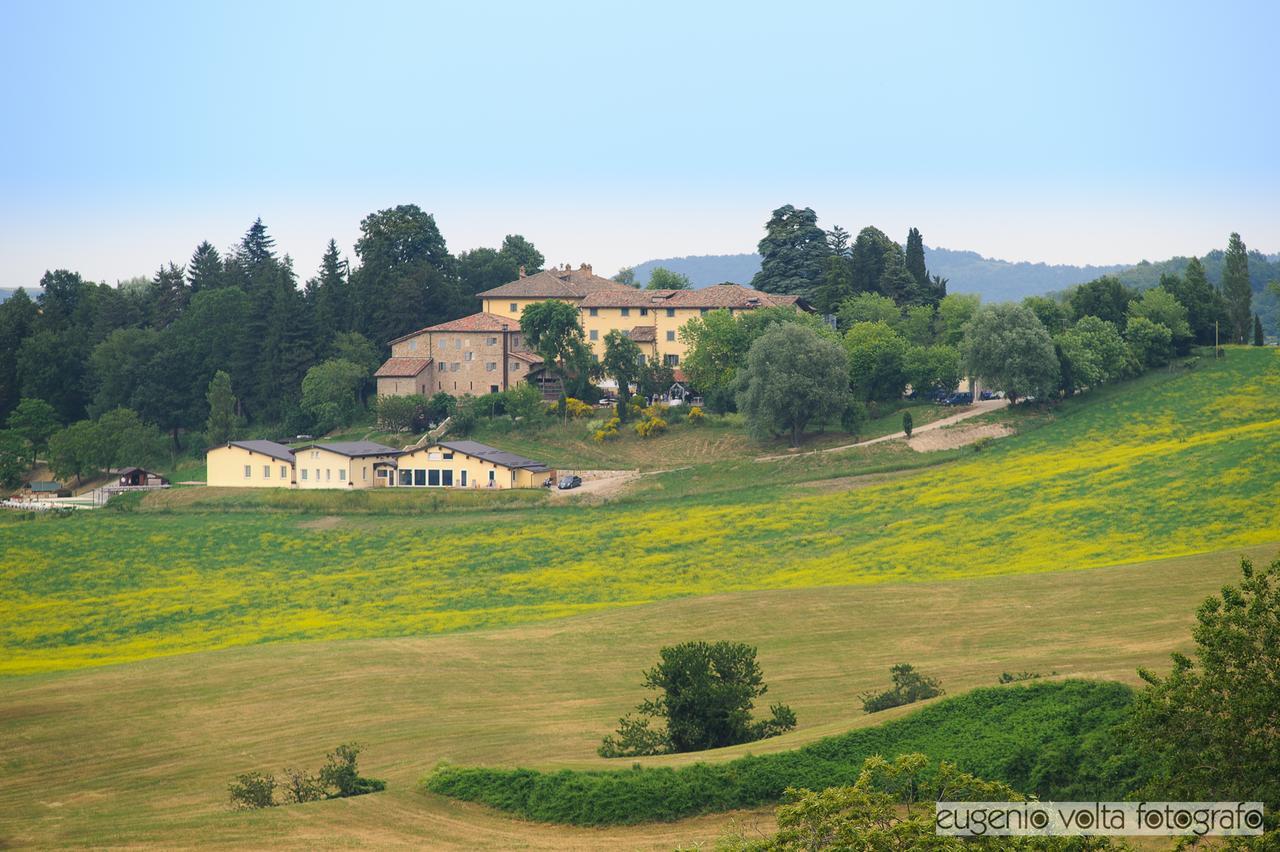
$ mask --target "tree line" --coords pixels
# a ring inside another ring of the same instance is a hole
[[[207,241],[199,243],[186,265],[166,262],[151,277],[132,279],[117,286],[85,280],[79,273],[63,269],[46,272],[34,299],[21,289],[0,305],[0,423],[7,424],[24,399],[47,403],[58,426],[97,421],[113,410],[127,409],[168,436],[173,453],[182,449],[185,434],[204,433],[211,417],[223,423],[228,415],[210,406],[211,383],[220,374],[218,401],[232,404],[231,426],[214,429],[219,439],[248,423],[293,432],[317,431],[350,418],[349,405],[363,403],[372,373],[388,352],[388,341],[414,330],[473,312],[474,294],[517,278],[521,266],[531,273],[542,270],[544,256],[523,236],[509,234],[500,246],[450,254],[433,216],[410,204],[373,212],[362,220],[353,264],[330,239],[314,274],[300,285],[292,257],[279,254],[265,224],[257,219],[234,247],[222,253]],[[47,438],[9,432],[0,436],[0,447],[23,440],[29,450],[45,451]],[[355,388],[351,399],[334,388]]]
[[[1209,284],[1202,262],[1191,257],[1182,273],[1165,272],[1157,286],[1139,292],[1107,275],[1057,294],[983,306],[976,295],[945,294],[946,282],[926,273],[919,232],[912,228],[904,251],[875,228],[864,229],[846,254],[834,249],[850,242],[841,228],[823,236],[812,212],[788,206],[775,211],[760,247],[766,262],[756,284],[803,295],[829,310],[826,319],[785,309],[762,309],[739,316],[717,310],[689,322],[680,333],[689,347],[682,367],[713,411],[741,410],[750,429],[761,437],[789,435],[794,446],[807,426],[839,420],[848,431],[855,431],[871,406],[912,394],[955,390],[963,377],[975,378],[988,388],[1004,391],[1014,402],[1020,397],[1053,398],[1066,396],[1165,365],[1198,344],[1263,342],[1260,317],[1252,311],[1247,250],[1237,233],[1229,238],[1221,288]]]

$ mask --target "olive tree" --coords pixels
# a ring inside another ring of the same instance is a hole
[[[736,397],[738,409],[745,417],[749,431],[759,438],[789,433],[792,446],[797,446],[801,434],[810,422],[823,421],[844,412],[848,401],[846,356],[840,345],[824,337],[809,327],[793,323],[783,323],[763,332],[751,346],[736,382]]]

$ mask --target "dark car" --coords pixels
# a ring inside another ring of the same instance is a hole
[[[946,406],[967,405],[972,404],[973,400],[973,394],[965,392],[963,393],[955,393],[951,394],[942,400],[941,404]]]
[[[580,477],[576,475],[566,475],[568,476],[561,477],[557,486],[559,490],[566,490],[578,487],[583,483]]]

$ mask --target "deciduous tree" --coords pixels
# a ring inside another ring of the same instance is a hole
[[[968,374],[981,380],[985,386],[1003,390],[1012,401],[1025,395],[1043,396],[1058,388],[1060,373],[1052,337],[1032,312],[1021,305],[997,304],[981,308],[965,326],[966,330],[961,350]]]
[[[779,434],[789,434],[792,446],[798,446],[800,435],[811,421],[822,421],[840,414],[848,402],[846,357],[840,346],[810,328],[794,323],[783,323],[764,332],[751,346],[736,385],[737,407],[744,416],[751,434],[761,438]]]

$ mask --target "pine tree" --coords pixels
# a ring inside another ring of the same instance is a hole
[[[1254,315],[1253,342],[1253,346],[1264,346],[1264,336],[1262,324],[1259,316],[1256,312]]]
[[[896,244],[892,244],[885,256],[884,268],[878,283],[879,291],[900,306],[917,303],[917,282],[907,268],[903,252]]]
[[[185,269],[175,266],[172,262],[166,267],[161,267],[152,282],[153,295],[153,325],[158,328],[164,328],[176,320],[188,304],[189,296],[185,281]]]
[[[817,224],[817,215],[811,208],[797,209],[791,205],[785,205],[773,211],[766,228],[766,236],[758,243],[758,250],[762,257],[761,269],[752,280],[752,286],[764,292],[799,295],[812,301],[821,284],[827,258],[831,254],[826,235]]]
[[[210,446],[222,444],[234,438],[239,424],[236,412],[237,402],[233,392],[230,376],[224,371],[218,370],[208,385],[206,396],[209,406],[209,414],[206,424],[206,443]]]
[[[313,309],[317,339],[327,345],[338,333],[350,331],[352,327],[352,315],[347,277],[347,263],[341,258],[335,240],[330,239],[322,259],[318,275],[307,282],[305,293]]]
[[[1221,288],[1222,295],[1225,302],[1230,329],[1231,341],[1237,343],[1246,343],[1251,329],[1252,303],[1252,289],[1249,277],[1247,250],[1238,233],[1231,233],[1224,261]]]
[[[188,281],[192,295],[203,290],[217,289],[223,285],[223,265],[222,260],[216,248],[207,241],[202,241],[195,250],[188,266]]]
[[[850,251],[850,242],[851,236],[849,232],[837,224],[831,231],[827,232],[827,244],[830,251],[833,255],[843,258],[848,258]]]
[[[269,236],[265,225],[259,216],[250,227],[243,238],[238,253],[242,262],[251,270],[275,260],[274,249],[274,239]]]

